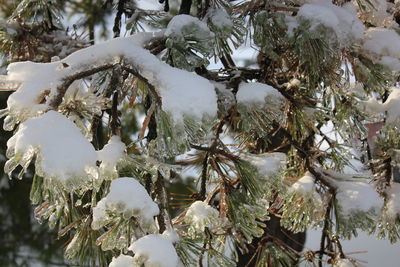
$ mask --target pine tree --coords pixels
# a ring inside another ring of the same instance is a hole
[[[144,10],[133,0],[82,1],[22,0],[13,7],[8,0],[1,2],[5,20],[1,22],[0,47],[8,73],[1,78],[2,90],[13,91],[0,115],[4,117],[4,129],[14,133],[7,143],[5,171],[11,177],[19,179],[29,175],[29,167],[34,164],[30,199],[35,207],[35,216],[57,232],[59,238],[66,238],[65,257],[70,263],[86,266],[293,266],[302,260],[313,266],[327,262],[335,266],[359,266],[341,247],[341,240],[354,238],[361,230],[396,243],[399,236],[399,158],[400,140],[398,136],[400,90],[396,87],[400,70],[400,36],[398,4],[382,0],[332,1],[327,0],[255,1],[198,0],[160,1],[158,10]],[[307,228],[321,229],[321,242],[319,251],[302,251]],[[241,62],[234,56],[242,46],[257,52],[257,57]],[[68,24],[72,17],[81,14],[86,18],[73,25]],[[113,20],[112,30],[107,29],[107,20]],[[101,36],[95,36],[99,25],[103,28]],[[194,174],[185,174],[186,169],[192,169]],[[221,65],[213,70],[211,62]],[[111,30],[113,38],[106,37]]]

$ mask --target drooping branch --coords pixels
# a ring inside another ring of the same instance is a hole
[[[74,81],[85,78],[92,75],[97,73],[103,71],[110,69],[116,65],[113,63],[106,63],[106,64],[98,66],[94,68],[81,71],[68,76],[62,79],[62,83],[58,86],[57,87],[57,91],[55,96],[48,101],[49,106],[54,109],[56,109],[61,103],[65,94],[69,87]]]

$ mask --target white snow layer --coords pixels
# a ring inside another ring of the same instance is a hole
[[[364,27],[362,23],[358,18],[354,5],[350,3],[346,4],[341,7],[334,5],[331,1],[323,0],[315,0],[301,6],[296,17],[297,21],[300,22],[306,20],[311,22],[310,30],[316,30],[321,25],[325,27],[330,28],[335,32],[337,39],[342,46],[346,46],[355,40],[359,40],[363,38]],[[288,25],[292,27],[293,29],[293,25]]]
[[[400,200],[399,202],[400,196],[400,184],[398,183],[392,183],[390,187],[386,192],[387,196],[386,210],[386,214],[389,219],[394,221],[396,219],[400,212]]]
[[[370,53],[375,57],[379,58],[379,62],[394,71],[400,71],[400,48],[398,44],[400,43],[400,35],[394,30],[381,27],[370,27],[365,33],[365,40],[362,49]]]
[[[284,97],[282,95],[278,90],[273,87],[266,84],[255,82],[249,83],[240,83],[238,91],[236,96],[238,104],[253,105],[251,104],[259,105],[263,105],[265,102],[279,105],[284,101]]]
[[[224,8],[215,8],[213,9],[209,9],[207,13],[206,18],[208,18],[213,25],[219,29],[229,28],[233,27],[233,23],[231,20],[229,15]]]
[[[362,103],[363,107],[367,110],[366,111],[374,115],[384,112],[388,112],[387,113],[386,123],[392,123],[396,121],[400,115],[400,88],[396,87],[391,87],[391,92],[387,100],[383,103],[379,102],[375,98],[371,98],[367,101]]]
[[[188,209],[185,217],[185,221],[191,225],[192,229],[197,233],[204,233],[205,227],[212,228],[217,224],[218,221],[219,211],[202,201],[194,201]]]
[[[108,217],[107,212],[115,212],[123,214],[125,218],[129,218],[133,216],[143,221],[144,223],[153,221],[153,217],[159,214],[159,209],[156,203],[151,198],[144,187],[137,181],[133,178],[129,177],[116,178],[111,182],[110,191],[102,200],[98,202],[97,206],[93,208],[93,217],[92,228],[97,229],[103,225],[104,221],[107,221]]]
[[[22,121],[48,109],[51,101],[57,94],[57,89],[70,77],[87,70],[113,63],[119,62],[121,58],[133,69],[139,73],[155,87],[162,99],[162,108],[166,111],[171,113],[176,121],[181,121],[184,114],[201,118],[204,114],[215,115],[217,111],[217,99],[214,87],[208,80],[189,72],[172,67],[162,62],[155,56],[140,46],[152,37],[159,37],[163,32],[150,34],[138,34],[128,37],[116,38],[78,51],[60,61],[49,63],[20,62],[9,64],[8,69],[7,81],[21,82],[19,89],[9,97],[7,102],[9,114],[7,122],[11,120]],[[14,125],[5,124],[5,128],[11,130]],[[46,100],[44,95],[48,95]]]
[[[151,234],[143,237],[132,243],[129,249],[135,253],[134,259],[140,264],[144,264],[145,267],[176,267],[180,266],[180,262],[178,256],[174,247],[170,240],[162,235],[158,234]]]
[[[110,171],[111,170],[112,172],[116,172],[116,166],[119,161],[122,160],[125,154],[124,152],[126,148],[125,144],[122,142],[119,136],[112,136],[107,144],[104,146],[102,150],[98,151],[97,152],[97,158],[100,162],[101,160],[100,170],[102,173],[106,173]]]
[[[341,208],[341,211],[344,216],[349,216],[353,212],[371,212],[378,216],[383,205],[383,200],[376,191],[371,184],[366,181],[355,181],[353,180],[345,182],[335,182],[338,187],[336,195],[336,198]]]
[[[13,137],[8,140],[7,145],[10,156],[14,154],[22,156],[24,153],[33,156],[35,152],[38,156],[37,161],[40,165],[35,165],[40,168],[35,171],[39,174],[45,177],[61,179],[63,181],[74,178],[87,178],[89,168],[96,168],[96,153],[93,147],[90,143],[82,134],[77,126],[71,121],[60,113],[54,111],[50,111],[40,116],[29,119],[20,125]]]
[[[165,31],[165,36],[169,36],[173,34],[182,35],[181,31],[183,27],[190,26],[192,25],[199,28],[205,32],[209,32],[210,35],[214,35],[210,31],[206,23],[202,21],[201,21],[197,18],[189,15],[183,14],[179,15],[174,16],[168,24],[167,28]]]
[[[130,256],[121,254],[117,257],[113,257],[113,258],[110,264],[109,263],[109,267],[134,267],[134,258]]]
[[[249,162],[254,166],[256,167],[260,175],[265,176],[271,175],[277,172],[280,168],[284,167],[284,166],[286,162],[286,155],[283,153],[277,152],[273,152],[275,153],[252,154],[248,153],[244,155],[244,159]]]
[[[290,192],[298,192],[304,194],[306,194],[313,193],[315,188],[315,179],[313,175],[309,172],[307,171],[304,175],[304,176],[297,180],[289,189]]]
[[[396,31],[392,29],[388,29],[380,27],[372,27],[365,32],[366,40],[363,45],[363,49],[370,51],[379,55],[386,56],[393,56],[399,58],[400,56],[400,48],[398,45],[400,42],[400,36]]]

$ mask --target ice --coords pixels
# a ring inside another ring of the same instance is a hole
[[[191,230],[188,232],[199,233],[203,233],[206,227],[211,228],[215,226],[218,221],[219,212],[214,208],[202,201],[195,201],[188,209],[185,217],[185,221],[191,225]]]

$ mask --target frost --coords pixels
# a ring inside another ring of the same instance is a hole
[[[211,228],[215,227],[215,226],[218,221],[219,212],[214,208],[202,201],[195,201],[189,208],[185,216],[185,221],[190,224],[189,233],[194,235],[197,233],[203,233],[206,227]]]
[[[142,263],[146,267],[176,267],[180,266],[180,262],[178,256],[174,247],[172,243],[162,235],[156,234],[151,234],[143,237],[132,243],[129,249],[135,253],[134,259],[140,267]]]
[[[352,181],[344,182],[336,182],[338,187],[336,197],[341,208],[342,216],[349,216],[353,212],[363,212],[365,213],[370,212],[378,216],[383,205],[383,200],[375,190],[372,185],[365,181],[354,181],[354,178]]]
[[[257,105],[262,105],[267,102],[277,105],[283,104],[284,98],[280,92],[276,89],[271,86],[256,82],[251,83],[241,83],[239,86],[238,92],[236,96],[238,104],[252,105],[256,104]]]
[[[118,162],[124,158],[125,154],[124,152],[126,148],[125,144],[121,140],[119,136],[112,136],[109,141],[101,151],[97,151],[98,160],[101,161],[100,168],[100,173],[107,177],[114,178],[115,175],[118,175],[116,167]]]
[[[109,267],[134,267],[134,258],[130,256],[121,254],[117,257],[113,257],[113,258],[110,264],[109,263]]]
[[[162,62],[156,56],[139,46],[152,37],[159,37],[161,33],[134,35],[130,37],[117,38],[78,51],[60,61],[49,63],[20,62],[9,64],[7,80],[21,83],[20,88],[7,99],[9,114],[5,123],[6,130],[11,130],[15,123],[24,120],[48,109],[50,104],[57,96],[59,87],[64,84],[66,78],[94,68],[119,62],[122,57],[129,66],[136,70],[154,86],[161,97],[163,110],[171,113],[176,121],[181,122],[183,114],[200,118],[207,114],[215,117],[217,110],[217,99],[214,87],[209,81],[195,74],[172,67]]]
[[[159,209],[156,203],[151,199],[146,190],[140,183],[133,178],[128,177],[116,178],[111,182],[110,191],[97,205],[93,210],[93,216],[92,229],[98,229],[107,223],[108,218],[108,213],[122,214],[125,218],[129,218],[133,216],[146,225],[150,225],[153,221],[153,217],[159,214]]]
[[[64,116],[54,111],[50,111],[40,116],[30,119],[21,124],[14,136],[7,142],[8,149],[7,153],[9,157],[14,156],[8,162],[22,158],[22,161],[30,161],[35,154],[37,154],[36,165],[36,172],[43,177],[59,179],[64,182],[71,179],[87,179],[88,173],[90,169],[94,169],[96,165],[96,153],[93,147],[81,133],[74,123]]]

